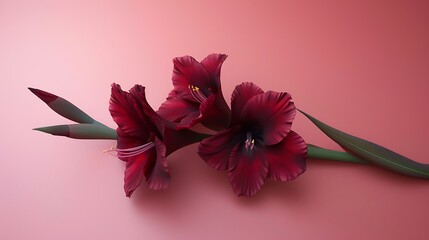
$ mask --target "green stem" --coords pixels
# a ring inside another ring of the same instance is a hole
[[[309,144],[307,144],[308,149],[307,156],[309,158],[315,159],[330,160],[335,161],[346,162],[362,164],[368,164],[370,163],[360,158],[349,153],[326,149]]]

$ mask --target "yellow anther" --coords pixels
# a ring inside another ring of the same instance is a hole
[[[207,97],[200,91],[199,87],[192,85],[187,86],[189,87],[191,95],[199,102],[201,103],[204,102],[204,101]]]

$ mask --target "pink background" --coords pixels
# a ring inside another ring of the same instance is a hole
[[[30,86],[53,92],[71,101],[102,122],[115,127],[107,109],[111,82],[118,82],[127,90],[136,83],[146,85],[150,102],[156,109],[171,89],[172,58],[188,54],[200,60],[210,53],[219,52],[229,54],[222,70],[223,89],[228,103],[232,89],[243,81],[252,81],[266,90],[289,91],[297,106],[335,127],[376,142],[416,160],[428,163],[429,109],[429,1],[419,1],[227,1],[81,1],[60,2],[0,0],[0,79],[2,86],[0,97],[1,116],[0,209],[0,239],[296,239],[427,239],[429,219],[429,181],[401,177],[375,167],[313,160],[309,160],[307,172],[298,179],[287,183],[268,182],[254,198],[238,198],[231,190],[226,173],[210,169],[196,154],[196,144],[180,150],[168,158],[173,181],[168,190],[161,192],[151,192],[144,183],[129,200],[123,192],[123,162],[101,152],[115,145],[115,141],[83,141],[51,136],[31,130],[32,128],[69,122],[54,113],[26,89]],[[340,149],[299,114],[293,126],[308,142],[335,149]]]

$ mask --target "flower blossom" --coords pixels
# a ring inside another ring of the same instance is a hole
[[[208,165],[219,170],[227,170],[233,190],[237,195],[252,196],[261,188],[267,178],[278,181],[288,181],[296,178],[306,170],[306,158],[307,150],[306,143],[298,134],[291,130],[292,123],[296,113],[295,107],[288,93],[271,91],[263,92],[259,87],[252,83],[243,83],[235,88],[231,101],[231,122],[228,128],[219,132],[213,136],[205,139],[199,144],[199,154]]]
[[[186,129],[191,127],[200,122],[207,127],[216,130],[224,129],[228,125],[230,117],[230,110],[224,99],[221,89],[220,74],[222,64],[228,55],[220,54],[211,54],[198,63],[193,57],[189,56],[180,57],[173,59],[174,67],[172,78],[174,89],[170,92],[166,101],[162,104],[157,112],[170,121],[176,124],[177,129]]]

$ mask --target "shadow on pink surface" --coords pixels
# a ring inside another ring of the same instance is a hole
[[[427,188],[427,180],[404,176],[387,171],[376,166],[311,159],[308,160],[307,171],[297,179],[285,182],[266,181],[262,190],[252,197],[238,197],[232,191],[226,171],[218,171],[211,168],[194,152],[196,144],[177,151],[170,158],[169,165],[172,175],[172,182],[168,189],[161,191],[151,191],[145,182],[138,188],[130,200],[139,212],[144,215],[152,215],[156,218],[163,218],[167,220],[171,217],[186,214],[187,209],[197,201],[218,201],[219,199],[208,199],[208,196],[218,195],[224,197],[238,208],[247,209],[257,208],[263,206],[272,201],[278,202],[290,208],[304,209],[314,204],[317,199],[318,194],[314,194],[316,189],[324,188],[328,181],[337,182],[338,189],[347,188],[355,182],[352,178],[364,178],[365,180],[360,187],[364,187],[371,180],[374,186],[380,186],[384,185],[423,191]],[[331,171],[338,173],[343,173],[343,178],[329,175]],[[332,200],[339,197],[331,194]],[[359,196],[370,199],[372,196]]]

